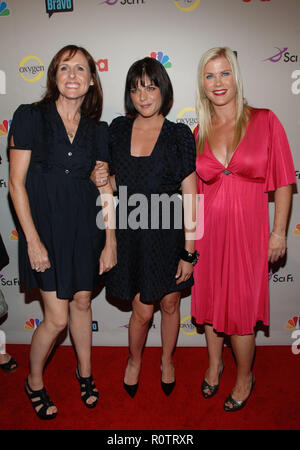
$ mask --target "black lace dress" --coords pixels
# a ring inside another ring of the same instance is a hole
[[[195,159],[196,155],[194,137],[189,128],[183,124],[177,124],[165,119],[158,139],[150,156],[144,157],[136,157],[131,155],[131,134],[134,120],[126,117],[119,117],[112,122],[109,128],[110,168],[115,173],[118,190],[117,223],[117,247],[118,261],[117,266],[108,273],[106,287],[109,295],[131,301],[138,292],[143,303],[150,304],[160,299],[165,295],[172,292],[189,288],[193,283],[193,276],[186,282],[177,285],[175,277],[180,257],[180,253],[185,244],[185,238],[183,226],[182,201],[178,194],[182,180],[195,170]]]

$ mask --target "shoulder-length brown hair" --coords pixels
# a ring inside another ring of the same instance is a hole
[[[103,93],[101,83],[97,71],[95,61],[87,50],[82,47],[79,47],[75,45],[68,45],[60,49],[53,58],[49,66],[47,74],[47,86],[45,95],[39,103],[48,103],[52,101],[56,101],[59,97],[59,93],[56,82],[56,76],[58,68],[63,56],[65,55],[64,61],[68,61],[79,51],[86,57],[90,70],[93,83],[86,94],[81,106],[81,113],[91,118],[99,120],[102,114],[103,98]]]

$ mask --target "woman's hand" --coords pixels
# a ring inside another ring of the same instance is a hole
[[[117,252],[116,243],[110,245],[106,244],[101,253],[99,263],[99,274],[101,275],[106,272],[107,272],[113,268],[117,263]]]
[[[109,178],[109,170],[108,163],[100,161],[96,161],[96,164],[90,176],[90,178],[94,183],[97,187],[102,187],[106,185],[107,185]]]
[[[187,262],[180,259],[175,277],[177,279],[176,284],[179,284],[188,280],[191,276],[193,272],[193,267],[192,263]]]
[[[30,262],[31,266],[32,269],[38,272],[45,272],[45,270],[51,267],[51,265],[48,257],[48,253],[44,245],[38,240],[34,242],[32,242],[27,244],[27,249]]]
[[[276,262],[279,258],[284,256],[286,252],[286,240],[284,236],[280,237],[280,238],[275,236],[271,233],[269,238],[268,257],[268,261],[272,263]]]

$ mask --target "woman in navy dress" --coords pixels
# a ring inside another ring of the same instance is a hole
[[[78,360],[76,375],[80,384],[82,400],[87,407],[95,407],[99,396],[91,372],[92,313],[91,308],[91,294],[99,275],[111,269],[116,263],[116,247],[114,231],[107,228],[103,219],[100,229],[96,224],[97,209],[96,200],[99,194],[112,194],[110,183],[98,190],[89,178],[96,161],[107,165],[108,158],[107,135],[107,124],[99,121],[102,110],[102,89],[93,58],[85,49],[70,44],[60,50],[49,65],[46,94],[40,102],[21,106],[15,112],[9,134],[10,162],[10,193],[20,225],[19,238],[19,254],[20,278],[26,289],[39,288],[43,301],[44,319],[33,335],[30,354],[30,372],[24,387],[38,416],[42,419],[52,419],[57,415],[57,409],[46,393],[43,381],[43,368],[59,334],[66,326],[68,321]]]
[[[110,164],[111,171],[115,174],[112,178],[113,187],[119,191],[119,205],[116,212],[118,264],[108,275],[106,286],[108,294],[132,303],[132,313],[129,326],[129,355],[124,378],[124,387],[130,396],[134,396],[137,390],[142,358],[142,351],[153,314],[155,302],[159,302],[162,315],[161,337],[162,341],[161,374],[161,385],[166,396],[171,393],[175,385],[175,375],[172,357],[178,335],[180,319],[180,303],[181,291],[188,288],[193,284],[194,238],[189,238],[183,224],[183,206],[177,192],[196,198],[195,147],[192,133],[187,125],[170,122],[166,117],[173,103],[173,91],[170,79],[163,65],[152,58],[144,58],[131,66],[127,75],[125,91],[125,102],[127,117],[116,118],[112,123],[109,130],[111,159]],[[196,214],[192,207],[190,212]],[[104,176],[99,169],[100,177]],[[188,211],[185,203],[184,211]]]

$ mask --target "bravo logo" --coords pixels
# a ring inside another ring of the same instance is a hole
[[[186,12],[190,12],[195,10],[198,6],[200,2],[200,0],[174,0],[174,2],[177,8],[182,11]]]
[[[45,0],[46,4],[46,11],[50,18],[54,13],[67,12],[73,11],[73,0]]]

